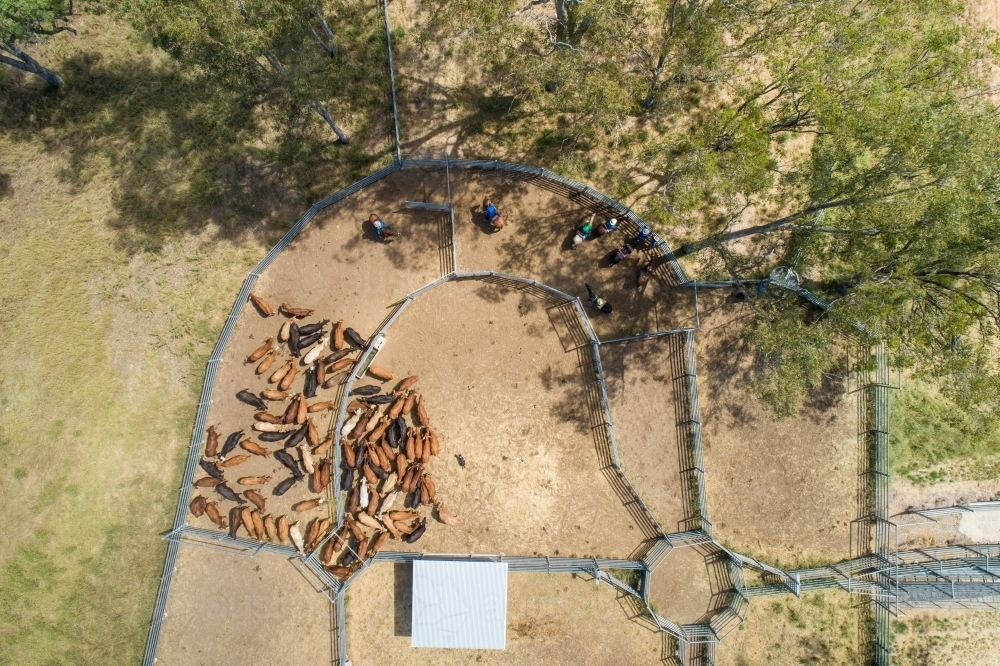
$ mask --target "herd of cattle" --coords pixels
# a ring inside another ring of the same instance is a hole
[[[225,517],[218,504],[199,494],[191,500],[190,509],[195,517],[205,516],[235,539],[241,527],[250,538],[289,545],[306,554],[325,542],[318,559],[335,576],[346,578],[365,560],[374,556],[390,538],[413,543],[423,535],[428,524],[419,507],[432,507],[441,523],[457,526],[461,520],[447,512],[438,499],[438,488],[428,469],[432,458],[440,453],[440,438],[433,428],[422,396],[416,390],[418,376],[408,376],[384,393],[385,384],[397,378],[390,370],[370,364],[365,372],[377,382],[355,387],[348,396],[347,419],[340,431],[322,439],[311,415],[340,408],[332,401],[315,400],[319,388],[336,388],[362,357],[354,353],[365,348],[365,340],[340,320],[327,332],[328,320],[300,325],[314,310],[283,305],[277,310],[287,318],[277,333],[247,355],[247,363],[257,363],[255,374],[275,386],[256,393],[244,388],[235,397],[256,410],[251,428],[255,441],[241,429],[228,435],[222,445],[214,425],[208,427],[204,455],[198,464],[208,475],[193,482],[196,489],[213,489],[223,499],[234,504]],[[237,493],[226,474],[255,456],[272,457],[292,474],[272,485],[271,496],[282,496],[302,482],[311,496],[292,505],[292,512],[306,516],[301,520],[267,514],[263,490],[274,480],[271,475],[243,476],[236,479]],[[307,513],[324,504],[323,492],[331,484],[333,447],[339,435],[343,465],[338,491],[347,492],[344,522],[335,535],[331,517],[308,518]],[[250,299],[261,316],[272,317],[277,312],[262,298],[251,292]],[[271,405],[283,407],[283,413],[271,413]],[[281,443],[281,448],[272,451],[265,444]],[[301,390],[295,390],[301,367]],[[238,447],[247,453],[231,455]]]

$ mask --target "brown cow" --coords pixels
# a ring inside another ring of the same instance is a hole
[[[247,358],[247,362],[253,363],[257,361],[274,348],[274,336],[269,336],[266,341],[252,352]]]
[[[250,456],[244,455],[238,455],[230,458],[217,464],[218,468],[219,467],[225,468],[238,465],[243,463],[249,460]]]
[[[205,512],[207,505],[207,499],[199,494],[192,499],[189,507],[192,514],[196,517],[201,517]]]
[[[264,476],[253,476],[241,477],[236,481],[241,485],[247,486],[252,485],[263,485],[268,483],[272,477],[267,475],[266,475]]]
[[[296,377],[298,371],[295,365],[292,364],[289,371],[281,379],[278,384],[279,390],[288,390]]]
[[[253,440],[247,439],[240,441],[240,447],[254,455],[265,457],[269,457],[272,453]]]
[[[254,490],[250,489],[244,492],[244,496],[249,500],[261,511],[265,511],[266,499]]]
[[[249,297],[250,300],[259,311],[262,316],[267,317],[274,316],[275,312],[270,304],[266,300],[252,292],[250,292]]]
[[[214,425],[212,425],[207,429],[206,457],[216,457],[218,453],[218,435]]]

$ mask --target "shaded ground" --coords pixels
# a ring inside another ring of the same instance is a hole
[[[752,360],[741,342],[742,306],[732,301],[726,292],[700,293],[701,329],[696,336],[698,358],[699,390],[710,517],[716,528],[716,538],[731,547],[792,568],[810,562],[846,559],[850,554],[850,523],[856,516],[857,434],[856,397],[844,395],[843,384],[834,378],[808,396],[799,415],[778,422],[772,419],[749,392],[747,376]]]
[[[666,532],[682,531],[686,514],[680,474],[680,453],[674,405],[685,397],[674,393],[684,390],[683,382],[675,384],[674,379],[683,372],[683,339],[680,335],[641,341],[602,346],[600,350],[623,467],[629,479]]]
[[[266,555],[251,558],[195,547],[181,548],[177,569],[168,603],[157,659],[159,665],[284,664],[325,664],[330,662],[332,654],[332,606],[327,596],[312,585],[294,564],[279,557]]]
[[[420,375],[419,388],[442,444],[441,455],[427,464],[447,509],[463,517],[463,526],[451,527],[431,521],[424,537],[412,545],[391,541],[386,548],[436,552],[464,552],[625,557],[632,553],[644,537],[643,528],[634,521],[600,470],[608,455],[595,449],[587,391],[590,350],[565,349],[556,325],[563,326],[562,308],[552,301],[476,280],[447,284],[421,296],[393,324],[377,363],[401,376]],[[458,452],[467,460],[464,469],[455,460]]]
[[[570,241],[575,230],[593,211],[539,185],[499,173],[481,173],[452,170],[452,195],[455,211],[459,270],[499,270],[536,279],[587,302],[586,282],[613,305],[613,313],[605,315],[586,306],[598,336],[608,339],[644,332],[695,327],[694,296],[690,290],[668,287],[672,275],[661,261],[654,263],[654,276],[643,292],[635,289],[638,270],[647,264],[650,257],[645,250],[636,251],[617,266],[610,266],[608,258],[615,248],[631,240],[636,230],[623,224],[621,231],[585,242],[573,248]],[[508,223],[501,232],[493,233],[483,219],[481,204],[485,196],[490,196]],[[595,221],[601,221],[608,213],[599,211]]]
[[[596,586],[592,579],[582,579],[567,575],[524,573],[510,573],[508,580],[507,636],[506,650],[410,649],[410,605],[411,575],[409,565],[378,564],[372,567],[352,585],[347,596],[347,655],[355,666],[427,664],[445,666],[453,664],[578,664],[610,666],[621,664],[661,664],[662,636],[632,620],[613,589],[606,585]]]

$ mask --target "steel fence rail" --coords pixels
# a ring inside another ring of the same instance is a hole
[[[218,368],[252,289],[261,273],[302,230],[314,217],[325,209],[399,170],[402,166],[397,162],[387,166],[314,204],[265,255],[245,279],[208,361],[185,466],[172,528],[169,534],[175,534],[185,526],[188,507],[193,489],[192,485],[199,458],[206,425],[210,410]],[[181,539],[168,538],[166,555],[152,615],[143,658],[143,666],[151,666],[155,661],[167,602],[176,566]]]
[[[1000,501],[971,502],[970,503],[923,509],[910,509],[899,515],[918,515],[936,522],[936,518],[941,516],[1000,510]]]
[[[393,122],[395,134],[395,157],[396,163],[399,163],[401,156],[401,146],[399,120],[397,101],[397,96],[394,73],[394,67],[390,18],[388,6],[388,0],[383,0],[384,16],[386,31],[388,60],[390,79],[390,84],[393,115]]]
[[[635,211],[621,203],[582,183],[559,175],[547,169],[497,160],[482,160],[454,159],[446,155],[442,158],[434,155],[402,155],[400,162],[402,168],[460,168],[472,170],[494,170],[534,177],[561,186],[572,197],[583,197],[638,226],[650,226]],[[660,253],[670,266],[678,283],[689,282],[687,276],[662,236],[654,233],[656,245],[654,249]]]
[[[591,573],[612,569],[629,570],[644,570],[646,565],[640,560],[596,558],[553,557],[541,556],[509,556],[502,554],[474,554],[423,553],[394,551],[381,551],[373,557],[373,562],[410,563],[417,560],[438,561],[460,561],[506,563],[510,571],[519,572],[550,573]]]

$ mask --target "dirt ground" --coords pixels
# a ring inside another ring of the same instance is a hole
[[[808,396],[799,415],[780,421],[773,420],[749,393],[746,383],[746,371],[751,359],[740,341],[742,307],[721,291],[699,294],[701,329],[696,336],[700,402],[710,520],[715,525],[717,539],[733,548],[791,567],[822,561],[836,561],[850,557],[850,522],[856,518],[857,438],[856,398],[845,394],[842,384],[834,380]]]
[[[316,309],[315,315],[302,321],[343,320],[367,339],[391,311],[390,306],[415,289],[452,270],[449,218],[433,212],[405,208],[404,200],[444,201],[446,186],[443,172],[432,170],[406,170],[390,176],[323,212],[266,270],[254,289],[275,307],[282,302]],[[492,186],[483,176],[464,183],[455,175],[452,192],[458,209],[471,212],[457,220],[459,268],[500,270],[531,277],[574,293],[584,291],[570,276],[575,271],[557,258],[563,251],[558,242],[543,244],[530,253],[503,249],[539,235],[518,232],[529,221],[511,205],[512,224],[499,234],[487,234],[471,210],[484,190],[503,193],[512,183],[504,179]],[[236,400],[234,394],[245,387],[257,393],[268,384],[254,373],[254,365],[242,362],[246,355],[280,327],[283,317],[263,318],[247,304],[219,370],[209,423],[216,424],[221,438],[242,427],[249,434],[254,409]],[[272,486],[289,475],[274,459],[255,457],[226,471],[227,479],[270,474],[270,484],[259,489],[268,499],[267,512],[278,516],[289,511],[290,504],[313,496],[302,482],[281,498],[269,497]],[[534,185],[521,183],[517,201],[526,210],[546,211],[546,215],[566,215],[566,232],[572,231],[572,221],[582,217],[582,210],[566,199]],[[668,325],[684,325],[684,321],[649,320],[617,324],[630,310],[623,305],[610,318],[602,315],[594,323],[603,336],[612,336]],[[451,342],[462,337],[462,316],[444,317],[429,314],[441,356]],[[370,211],[379,212],[402,236],[388,245],[376,242],[373,231],[363,223]],[[584,244],[571,253],[576,265],[597,264],[611,243],[606,238]],[[551,336],[552,350],[566,359],[562,372],[579,374],[577,352],[565,353],[573,341]],[[553,550],[595,554],[593,537],[560,544],[550,541]],[[414,324],[406,347],[428,346],[427,322]],[[562,395],[546,408],[558,419],[566,418],[571,398]],[[322,433],[328,427],[333,412],[319,412],[313,418]],[[521,347],[510,339],[509,356],[501,364],[520,361]],[[319,390],[317,400],[335,400],[339,389]],[[574,525],[598,518],[600,514],[581,510]],[[577,501],[582,507],[594,488],[580,487]],[[639,542],[613,540],[625,555]],[[230,505],[212,491],[200,493],[219,502],[224,514]],[[623,282],[634,279],[634,273],[621,266],[615,268]],[[550,218],[544,216],[533,220],[543,230],[553,226]],[[188,517],[192,524],[211,528],[208,518]],[[654,277],[643,298],[651,298],[660,282]],[[446,410],[445,391],[431,403]],[[301,371],[290,390],[301,390],[303,380]],[[496,540],[493,550],[515,551]],[[325,515],[323,506],[301,518]],[[535,325],[555,330],[545,317]],[[428,366],[436,363],[432,354],[423,355]],[[594,443],[586,436],[588,450],[593,457]],[[272,368],[276,368],[288,357],[285,351]],[[534,436],[549,438],[549,433],[538,430]],[[511,387],[510,395],[529,395]],[[407,312],[398,326],[415,316]],[[419,301],[411,307],[416,312],[422,307]],[[236,492],[245,489],[230,481]],[[603,492],[607,481],[595,485]],[[470,384],[481,379],[469,374]],[[488,391],[480,404],[488,405]],[[640,313],[644,308],[636,306],[631,312]],[[384,358],[393,359],[388,348]],[[275,413],[285,405],[274,405]]]
[[[669,287],[672,275],[663,262],[653,262],[654,277],[642,292],[635,288],[638,270],[650,261],[647,250],[636,251],[617,266],[611,266],[608,257],[616,247],[629,241],[636,231],[629,227],[573,247],[570,241],[575,229],[593,212],[539,185],[499,173],[452,171],[452,195],[455,212],[459,271],[498,270],[533,278],[588,302],[584,283],[588,283],[615,308],[611,315],[604,315],[586,306],[596,332],[602,340],[645,332],[695,327],[694,293],[689,289]],[[490,196],[507,223],[501,232],[493,232],[483,219],[482,199]]]
[[[463,518],[463,524],[454,528],[431,521],[424,537],[411,545],[392,540],[386,548],[432,552],[570,555],[627,558],[645,537],[601,472],[601,457],[590,430],[591,418],[585,383],[593,376],[582,375],[581,359],[589,360],[589,349],[581,356],[573,346],[567,349],[556,325],[562,326],[562,310],[547,300],[476,280],[446,284],[421,296],[394,323],[376,363],[401,376],[420,375],[419,388],[442,444],[441,455],[427,464],[447,509]],[[455,456],[461,453],[467,465],[460,467]]]
[[[611,587],[567,574],[511,573],[508,579],[507,636],[506,650],[410,649],[412,568],[402,564],[378,564],[373,566],[350,587],[347,596],[347,655],[355,666],[430,664],[441,666],[470,663],[495,664],[538,664],[637,665],[662,663],[663,636],[630,619],[634,611]]]
[[[717,610],[721,599],[714,597],[713,593],[722,591],[717,589],[718,577],[711,575],[711,567],[705,553],[696,547],[683,547],[673,549],[653,571],[650,577],[649,599],[652,606],[659,615],[678,624],[691,624],[706,619]],[[731,582],[726,587],[731,588]]]
[[[327,664],[331,661],[333,646],[333,618],[331,602],[294,564],[274,555],[263,554],[253,558],[190,546],[181,548],[160,641],[157,662],[160,666],[181,666],[237,664],[255,665],[302,664]]]
[[[684,383],[673,381],[683,373],[683,336],[670,336],[605,346],[600,349],[614,424],[625,473],[665,532],[683,531],[686,516],[680,473],[680,441],[676,426],[675,404],[683,400]]]

